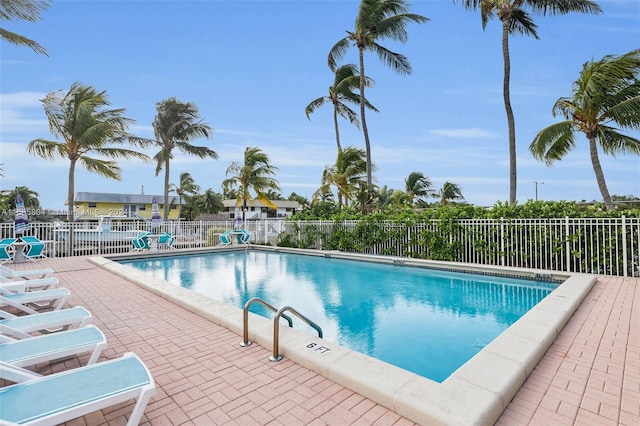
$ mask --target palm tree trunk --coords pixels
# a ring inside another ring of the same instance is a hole
[[[501,22],[503,27],[502,34],[502,45],[504,65],[503,95],[508,124],[509,152],[510,176],[510,190],[509,201],[511,205],[515,204],[517,192],[516,147],[515,122],[510,100],[510,61],[508,37],[509,37],[509,21],[506,19]]]
[[[67,256],[73,256],[74,238],[74,229],[73,224],[75,216],[75,203],[74,199],[75,183],[75,168],[76,160],[71,157],[68,175],[68,192],[67,196],[68,206],[68,221],[69,225],[68,230],[68,245],[67,249],[68,251]]]
[[[589,148],[591,160],[595,175],[597,183],[604,201],[607,210],[611,210],[614,208],[606,183],[604,175],[599,159],[595,137],[590,136],[588,137],[589,143]]]
[[[164,187],[164,195],[163,216],[163,220],[166,221],[168,220],[169,206],[168,200],[169,188],[169,178],[170,170],[169,168],[170,166],[168,158],[165,162],[165,166]]]
[[[364,46],[359,46],[360,86],[360,103],[361,123],[365,141],[367,177],[367,184],[370,188],[372,185],[372,166],[370,142],[365,117],[365,84],[364,61]]]
[[[339,134],[338,121],[338,114],[337,109],[334,104],[334,111],[333,115],[335,132],[336,138],[337,150],[338,148],[338,154],[341,150],[341,147]]]

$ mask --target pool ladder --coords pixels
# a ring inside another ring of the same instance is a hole
[[[285,312],[289,312],[293,314],[313,328],[318,332],[318,337],[322,338],[323,334],[322,329],[314,322],[291,307],[289,306],[284,306],[278,310],[274,307],[263,300],[259,298],[255,297],[246,302],[243,309],[243,340],[239,345],[244,347],[252,344],[248,336],[248,321],[249,307],[254,303],[258,303],[275,313],[273,321],[273,352],[269,359],[269,360],[274,362],[282,360],[283,356],[279,354],[279,321],[280,317],[284,318],[288,323],[289,327],[293,328],[293,322],[290,316],[286,315]]]

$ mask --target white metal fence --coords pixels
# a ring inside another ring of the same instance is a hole
[[[472,263],[624,276],[640,276],[640,218],[614,218],[500,219],[435,220],[417,223],[402,223],[387,221],[299,221],[269,220],[247,221],[245,228],[252,234],[250,242],[260,244],[283,245],[326,250],[337,250]],[[175,248],[211,247],[219,244],[219,235],[234,226],[233,220],[223,221],[166,222],[154,230],[148,221],[113,223],[109,229],[100,229],[81,223],[31,223],[29,234],[47,242],[48,256],[99,255],[129,252],[134,248],[130,240],[141,231],[170,232],[176,237]],[[2,238],[14,236],[13,223],[1,223],[0,230]]]

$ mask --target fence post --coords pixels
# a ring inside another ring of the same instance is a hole
[[[569,217],[565,217],[565,246],[566,266],[565,271],[570,273],[571,267],[570,269],[571,250],[569,238]]]
[[[504,219],[505,218],[501,217],[500,237],[501,249],[501,266],[505,266],[505,250],[504,243],[505,239],[504,224]]]
[[[627,263],[628,262],[627,255],[627,244],[626,223],[626,219],[625,215],[621,215],[622,225],[622,250],[623,260],[622,258],[623,264],[623,276],[626,277],[628,276],[628,272]]]

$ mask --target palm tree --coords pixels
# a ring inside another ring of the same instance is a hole
[[[596,3],[589,0],[564,0],[560,1],[540,0],[453,0],[454,2],[461,1],[467,9],[474,10],[480,9],[483,29],[485,29],[489,20],[496,15],[502,24],[502,47],[504,71],[503,80],[503,97],[507,118],[508,127],[510,170],[510,204],[516,203],[517,187],[516,148],[515,121],[510,99],[510,73],[511,67],[509,49],[509,35],[515,33],[534,37],[538,40],[537,27],[531,16],[524,8],[530,8],[533,13],[544,15],[566,14],[570,12],[595,13],[602,13],[601,9]]]
[[[358,48],[359,60],[359,76],[360,114],[366,149],[367,181],[368,186],[373,186],[371,148],[365,116],[365,90],[366,80],[364,66],[364,51],[369,50],[375,52],[381,61],[400,74],[411,74],[411,67],[406,57],[398,53],[393,52],[378,44],[378,40],[389,39],[405,43],[408,39],[406,25],[410,22],[423,23],[429,20],[421,15],[408,13],[408,4],[406,0],[361,0],[353,32],[347,31],[347,36],[337,42],[331,49],[328,56],[328,63],[331,69],[336,69],[336,64],[346,53],[351,43]]]
[[[340,208],[349,204],[349,200],[355,200],[359,185],[364,182],[367,166],[365,156],[365,152],[361,149],[349,146],[338,152],[336,163],[331,166],[327,166],[323,172],[321,184],[329,186],[335,186],[337,191],[338,205]]]
[[[201,158],[209,157],[214,159],[218,159],[218,154],[206,146],[195,146],[189,143],[199,137],[209,138],[213,129],[201,120],[197,106],[191,103],[183,103],[172,97],[157,104],[157,114],[153,122],[153,126],[155,138],[155,144],[160,147],[160,151],[152,158],[156,161],[156,176],[164,169],[165,173],[164,180],[164,200],[168,200],[170,171],[170,162],[173,158],[173,152],[176,147],[181,152]],[[165,202],[163,209],[163,217],[165,221],[168,219],[169,203]]]
[[[311,102],[305,109],[306,116],[310,121],[310,115],[318,108],[329,102],[333,103],[333,117],[337,148],[339,152],[341,148],[338,123],[338,116],[341,116],[360,129],[360,123],[357,113],[347,106],[347,102],[357,105],[360,101],[359,95],[355,94],[352,90],[359,87],[360,79],[357,68],[353,63],[339,67],[335,72],[334,84],[328,88],[329,93],[328,96],[319,97]],[[369,87],[373,85],[373,80],[365,76],[365,86]],[[379,111],[364,98],[367,108],[377,112]]]
[[[272,177],[278,168],[270,164],[269,156],[256,147],[247,147],[244,152],[244,165],[233,161],[226,171],[226,176],[232,176],[222,182],[223,192],[228,193],[229,189],[237,187],[237,203],[243,202],[243,222],[245,219],[245,213],[247,205],[247,200],[253,199],[251,193],[252,189],[256,194],[255,198],[272,208],[278,208],[269,199],[266,193],[269,189],[280,190],[277,180]]]
[[[420,172],[411,172],[405,180],[405,191],[410,200],[410,204],[412,205],[416,202],[416,198],[423,199],[426,197],[432,197],[434,194],[433,185],[430,179]]]
[[[465,199],[462,195],[461,188],[456,184],[446,181],[438,192],[437,195],[442,205],[446,205],[453,201],[460,201]]]
[[[617,153],[625,153],[640,154],[640,140],[631,136],[622,134],[618,128],[611,126],[612,122],[622,129],[636,130],[640,129],[640,49],[617,57],[608,55],[599,61],[591,61],[584,64],[578,79],[574,82],[571,97],[564,97],[557,100],[552,111],[554,117],[559,114],[566,119],[541,130],[535,137],[529,148],[534,157],[549,165],[565,156],[575,145],[575,132],[583,132],[588,140],[591,160],[597,183],[607,209],[613,209],[613,203],[607,187],[598,154],[598,144],[605,154],[613,156]]]
[[[38,199],[39,193],[25,186],[19,186],[11,190],[4,190],[0,191],[0,195],[4,198],[8,199],[10,205],[12,209],[15,209],[15,200],[18,194],[21,196],[24,203],[25,208],[32,209],[40,209],[40,204]]]
[[[9,21],[14,19],[35,22],[40,19],[40,13],[46,10],[50,7],[51,0],[13,0],[9,1],[4,1],[0,2],[0,19]],[[35,41],[18,34],[9,31],[0,27],[0,38],[12,44],[19,46],[26,46],[38,53],[43,54],[48,56],[47,50]]]
[[[62,143],[38,138],[29,142],[27,146],[28,152],[48,160],[58,157],[67,158],[70,162],[68,174],[68,189],[67,200],[69,208],[69,221],[74,219],[75,168],[78,163],[89,171],[111,179],[121,180],[121,170],[115,161],[88,157],[91,153],[110,158],[136,158],[147,162],[148,158],[145,154],[132,150],[115,147],[108,145],[121,144],[126,140],[139,142],[144,147],[144,143],[126,133],[128,126],[133,120],[123,117],[124,109],[104,109],[110,105],[105,91],[98,92],[92,87],[75,82],[67,93],[62,96],[60,92],[50,92],[42,101],[52,135],[63,139]]]
[[[199,185],[195,184],[194,178],[187,172],[181,172],[179,180],[179,185],[173,184],[170,185],[170,190],[175,191],[179,198],[179,212],[178,217],[180,218],[182,211],[182,204],[183,198],[188,199],[192,195],[197,194],[200,190]]]
[[[209,188],[200,196],[200,203],[199,208],[201,212],[214,214],[224,210],[223,200],[222,195],[216,192]]]

